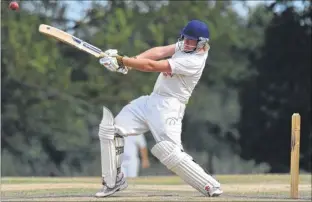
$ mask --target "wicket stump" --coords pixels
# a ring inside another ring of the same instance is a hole
[[[299,113],[295,113],[292,115],[291,124],[291,160],[290,165],[291,163],[290,172],[290,183],[291,187],[290,194],[291,198],[296,199],[298,198],[299,193],[299,168],[300,148],[300,134],[301,118]]]

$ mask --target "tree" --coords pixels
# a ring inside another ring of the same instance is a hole
[[[309,144],[311,141],[311,133],[310,129],[311,123],[310,90],[311,68],[311,12],[310,5],[306,5],[305,9],[301,11],[296,10],[294,6],[287,3],[278,2],[270,7],[270,11],[274,12],[274,16],[265,32],[264,44],[253,54],[249,56],[251,63],[250,68],[255,69],[257,73],[250,80],[243,85],[240,96],[242,108],[239,129],[241,136],[239,140],[241,148],[241,154],[243,158],[250,159],[254,158],[258,162],[268,162],[272,167],[271,172],[289,172],[290,142],[291,114],[299,112],[302,118],[301,139],[301,155],[300,164],[301,168],[310,171],[311,148]],[[274,11],[277,5],[286,8],[279,13]],[[310,20],[306,21],[308,15]]]
[[[2,47],[4,51],[2,52],[1,69],[2,127],[1,148],[4,153],[9,153],[14,156],[15,162],[22,166],[7,167],[3,170],[13,173],[12,169],[21,175],[30,175],[34,173],[41,175],[46,175],[49,171],[49,167],[56,167],[58,171],[62,172],[65,161],[70,165],[72,160],[79,157],[69,155],[68,151],[75,150],[80,148],[82,153],[84,148],[88,143],[89,136],[87,136],[86,118],[90,109],[86,102],[80,99],[76,98],[70,90],[73,88],[70,79],[71,68],[66,68],[68,63],[63,58],[57,43],[50,39],[45,38],[37,31],[39,24],[44,23],[49,24],[53,24],[53,18],[30,12],[26,9],[19,12],[12,12],[7,10],[6,6],[2,6],[2,21],[1,26],[2,36]],[[63,7],[56,6],[48,9],[55,9],[55,12]],[[20,23],[20,19],[23,19],[23,23]],[[35,1],[35,6],[39,3]],[[25,6],[22,2],[20,6]]]

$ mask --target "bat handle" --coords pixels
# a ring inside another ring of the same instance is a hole
[[[109,56],[103,52],[101,52],[99,56],[100,58],[107,57]]]

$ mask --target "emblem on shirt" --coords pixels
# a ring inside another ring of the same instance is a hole
[[[169,125],[174,125],[179,121],[178,118],[172,117],[170,117],[166,119],[166,124]]]

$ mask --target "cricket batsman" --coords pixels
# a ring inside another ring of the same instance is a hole
[[[102,182],[103,186],[100,191],[95,194],[96,197],[105,197],[122,190],[127,187],[126,179],[121,171],[122,158],[124,143],[123,137],[130,135],[137,135],[151,131],[155,140],[155,144],[150,151],[164,165],[180,177],[187,183],[206,196],[218,196],[223,193],[220,187],[220,183],[215,179],[204,171],[198,164],[194,162],[191,156],[184,152],[181,140],[182,121],[186,105],[203,72],[208,55],[209,47],[209,30],[207,26],[204,22],[197,20],[192,20],[182,29],[180,38],[176,44],[152,48],[132,58],[118,55],[118,51],[114,49],[110,49],[105,52],[108,56],[100,59],[99,63],[110,71],[125,74],[131,69],[146,72],[158,72],[160,73],[151,94],[142,96],[134,100],[122,108],[118,115],[114,117],[110,110],[103,106],[103,116],[99,128],[99,135],[101,150]]]

